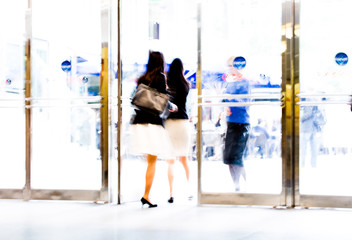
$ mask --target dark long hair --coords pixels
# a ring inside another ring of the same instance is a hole
[[[168,73],[167,83],[170,89],[177,89],[181,88],[185,90],[188,92],[190,87],[189,83],[185,78],[183,72],[184,72],[182,60],[176,57],[170,65]]]
[[[160,75],[160,73],[164,74],[164,67],[165,63],[163,54],[160,52],[154,51],[150,51],[149,54],[149,59],[147,65],[147,69],[145,73],[140,79],[144,79],[149,82],[151,82],[155,79],[157,75]]]

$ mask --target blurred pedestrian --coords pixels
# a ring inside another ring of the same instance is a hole
[[[300,162],[302,167],[306,167],[306,159],[308,155],[308,147],[310,147],[310,164],[313,168],[317,167],[317,159],[320,147],[321,139],[320,134],[323,128],[326,123],[325,113],[321,107],[315,106],[301,106],[301,114],[300,137],[301,141],[300,148]]]
[[[190,125],[186,108],[187,97],[191,86],[184,76],[183,62],[179,58],[175,58],[171,64],[169,70],[167,77],[167,84],[171,97],[173,103],[177,105],[178,111],[170,113],[170,114],[165,124],[165,128],[169,135],[171,141],[173,158],[168,160],[168,176],[170,191],[170,197],[168,200],[169,204],[174,202],[173,189],[175,159],[178,158],[184,168],[188,184],[187,189],[188,193],[190,193],[190,188],[189,184],[190,172],[188,164],[188,158],[190,146]],[[192,198],[191,194],[188,198]]]
[[[244,157],[244,153],[249,135],[250,126],[249,115],[249,106],[231,106],[226,108],[227,118],[226,116],[227,126],[223,158],[224,164],[228,165],[231,176],[235,186],[235,191],[241,191],[240,181],[241,175],[246,182],[246,173],[243,161]],[[250,84],[248,80],[244,78],[242,74],[234,66],[234,57],[231,57],[228,61],[229,73],[225,74],[223,78],[227,82],[225,92],[225,94],[230,94],[234,95],[239,94],[250,94]],[[248,101],[248,98],[232,98],[230,99],[225,99],[224,102],[235,103],[244,103]]]
[[[155,174],[155,168],[158,157],[163,158],[167,158],[171,150],[170,147],[170,141],[164,127],[164,120],[159,116],[149,112],[135,109],[135,115],[132,121],[131,130],[131,141],[130,148],[132,154],[141,155],[145,155],[148,163],[146,173],[145,191],[143,196],[141,199],[142,206],[146,204],[149,207],[157,207],[157,204],[152,204],[149,198],[149,194],[152,186]],[[150,52],[146,71],[137,81],[137,86],[143,83],[155,89],[161,93],[167,93],[166,86],[166,78],[164,72],[165,63],[163,54],[160,52]],[[170,110],[174,112],[174,109]]]

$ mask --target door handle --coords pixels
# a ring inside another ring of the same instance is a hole
[[[286,107],[286,92],[282,92],[281,95],[280,99],[281,105],[282,108]]]

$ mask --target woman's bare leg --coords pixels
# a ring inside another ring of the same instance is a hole
[[[170,197],[173,197],[173,188],[174,172],[174,165],[175,161],[174,159],[170,159],[169,161],[168,159],[168,176],[170,191]]]
[[[188,185],[187,188],[188,199],[190,200],[193,199],[192,189],[190,185],[190,172],[188,163],[187,158],[187,156],[180,156],[179,159],[184,168],[185,172]]]
[[[235,185],[235,189],[236,191],[240,191],[240,178],[242,174],[244,180],[246,181],[246,174],[245,169],[244,167],[233,164],[229,164],[229,168],[231,175],[232,178]]]
[[[152,185],[155,174],[155,169],[157,158],[157,156],[148,154],[147,156],[147,160],[148,164],[146,172],[146,176],[145,191],[143,197],[144,198],[150,202],[149,199],[149,195]]]
[[[179,159],[185,170],[186,178],[189,183],[190,173],[189,168],[187,160],[187,157],[185,156],[180,156]]]
[[[229,164],[229,168],[230,172],[233,182],[235,184],[235,188],[237,192],[238,191],[240,190],[239,181],[241,175],[237,165],[231,164]]]

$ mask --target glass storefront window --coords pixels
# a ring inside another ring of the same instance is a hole
[[[350,1],[344,0],[333,1],[326,0],[322,1],[301,1],[300,32],[300,92],[301,96],[300,117],[300,190],[301,194],[326,195],[343,195],[351,196],[352,192],[346,183],[352,182],[351,175],[348,170],[352,163],[350,159],[352,150],[349,137],[352,133],[352,116],[349,103],[352,86],[351,78],[352,74],[349,59],[352,54],[350,44],[352,37],[351,31],[346,31],[346,27],[352,22],[352,18],[347,7]],[[319,6],[319,11],[314,10]],[[311,16],[314,11],[314,17]]]
[[[40,0],[32,0],[32,39],[31,60],[32,67],[31,71],[32,77],[31,93],[32,101],[32,126],[32,140],[31,159],[32,165],[31,184],[34,189],[101,189],[101,181],[100,130],[100,78],[102,53],[101,24],[101,4],[100,0],[80,1],[59,1],[51,2]]]
[[[0,188],[9,188],[22,189],[25,184],[25,123],[24,100],[24,79],[25,71],[24,62],[25,40],[25,29],[26,1],[17,0],[9,2],[0,2],[0,117],[0,150]]]

